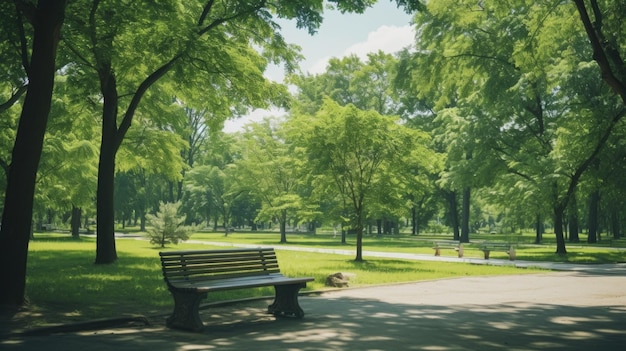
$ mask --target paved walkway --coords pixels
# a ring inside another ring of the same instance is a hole
[[[486,277],[471,277],[335,291],[301,297],[300,302],[307,315],[302,319],[277,319],[264,312],[269,301],[259,300],[201,310],[206,329],[203,333],[191,333],[167,329],[163,324],[165,316],[152,316],[152,325],[122,326],[114,328],[36,336],[13,336],[0,341],[0,350],[85,350],[96,351],[113,350],[178,351],[205,350],[274,350],[296,351],[329,350],[560,350],[624,350],[626,343],[626,265],[567,265],[543,263],[544,268],[564,270],[539,274]],[[441,260],[473,260],[418,255]],[[508,261],[489,260],[490,264],[513,264]],[[376,256],[370,252],[364,252],[364,256]],[[528,264],[516,261],[515,265]]]

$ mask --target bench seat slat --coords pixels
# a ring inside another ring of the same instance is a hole
[[[281,274],[277,271],[272,273],[246,272],[233,273],[225,274],[221,274],[218,276],[203,275],[183,276],[174,276],[169,278],[168,282],[203,282],[209,285],[211,281],[212,282],[228,279],[240,279],[249,277],[256,278],[261,278],[269,276],[273,274]]]
[[[190,289],[199,293],[244,288],[251,288],[267,286],[304,283],[311,280],[308,278],[290,278],[286,277],[281,274],[271,274],[273,275],[261,276],[254,276],[226,278],[218,280],[199,280],[195,281],[179,280],[170,281],[171,285],[178,289]]]
[[[225,261],[215,262],[207,261],[209,262],[197,262],[191,263],[187,262],[183,262],[176,264],[163,264],[163,268],[168,269],[174,269],[178,268],[190,270],[197,269],[195,268],[202,269],[208,267],[213,267],[217,268],[224,267],[231,267],[235,268],[242,267],[274,267],[278,266],[277,261],[233,261],[230,263]]]
[[[260,263],[265,262],[269,263],[272,262],[277,262],[277,258],[273,257],[234,257],[218,258],[211,256],[202,256],[196,258],[162,259],[164,266],[177,265],[211,264],[228,263],[242,262]]]
[[[267,268],[278,268],[278,262],[254,262],[246,261],[244,262],[233,262],[231,265],[226,262],[218,262],[220,263],[211,262],[203,263],[185,264],[171,265],[173,264],[165,265],[164,264],[163,268],[168,271],[183,270],[189,271],[211,269],[229,268],[233,270],[239,269],[260,268],[260,269]]]
[[[260,256],[257,252],[256,256],[251,255],[229,256],[223,256],[211,255],[207,254],[190,257],[182,256],[174,256],[162,257],[164,262],[201,262],[205,260],[209,260],[218,262],[223,261],[233,261],[258,260],[262,259],[267,260],[276,260],[276,256],[271,256],[267,255]]]
[[[219,270],[209,270],[197,271],[191,272],[182,270],[182,271],[167,272],[168,279],[174,279],[181,278],[192,279],[195,277],[200,277],[203,279],[221,279],[221,277],[235,276],[256,275],[261,276],[280,272],[278,268],[273,269],[263,270],[240,270],[242,269],[234,270],[223,269]]]
[[[185,260],[195,260],[208,258],[215,259],[224,259],[235,260],[239,258],[245,259],[246,258],[257,258],[261,257],[272,258],[276,258],[275,253],[273,252],[265,252],[261,250],[257,252],[230,253],[215,253],[207,252],[203,251],[198,253],[192,254],[176,253],[178,254],[167,253],[163,253],[162,258],[166,260],[174,260],[176,261],[184,259]]]

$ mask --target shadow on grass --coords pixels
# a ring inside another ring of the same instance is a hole
[[[152,258],[121,255],[115,263],[107,265],[94,265],[94,252],[84,250],[44,250],[40,249],[29,253],[26,293],[29,304],[15,316],[14,321],[18,327],[26,328],[54,323],[78,322],[96,318],[116,317],[133,314],[148,314],[161,310],[170,304],[170,297],[162,278],[157,254]]]

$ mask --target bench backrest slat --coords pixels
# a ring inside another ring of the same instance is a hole
[[[280,272],[275,252],[272,248],[258,248],[252,249],[206,250],[196,250],[159,252],[161,258],[163,275],[166,282],[181,281],[210,280],[237,277],[256,276],[274,274]]]

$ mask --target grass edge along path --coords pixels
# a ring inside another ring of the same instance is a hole
[[[510,243],[516,248],[517,260],[534,261],[544,261],[566,263],[613,263],[626,262],[626,240],[612,240],[613,247],[607,247],[605,241],[601,244],[571,243],[567,245],[568,255],[556,255],[556,245],[550,240],[546,239],[544,244],[534,244],[532,235],[525,235],[513,237],[489,235],[474,235],[470,243],[464,244],[464,257],[471,258],[483,258],[483,253],[480,249],[482,242],[493,242]],[[349,235],[347,244],[342,244],[339,235],[336,237],[331,234],[288,233],[286,244],[277,244],[279,233],[263,232],[233,232],[226,236],[222,233],[212,232],[193,233],[190,240],[197,241],[221,242],[225,244],[246,244],[265,245],[277,247],[285,245],[292,246],[351,250],[355,252],[354,237]],[[363,250],[370,251],[422,254],[433,255],[433,241],[451,239],[451,235],[430,235],[414,236],[404,235],[385,236],[368,235],[364,236]],[[491,258],[508,259],[506,252],[495,251],[491,253]],[[446,252],[445,255],[454,255],[454,252]]]

